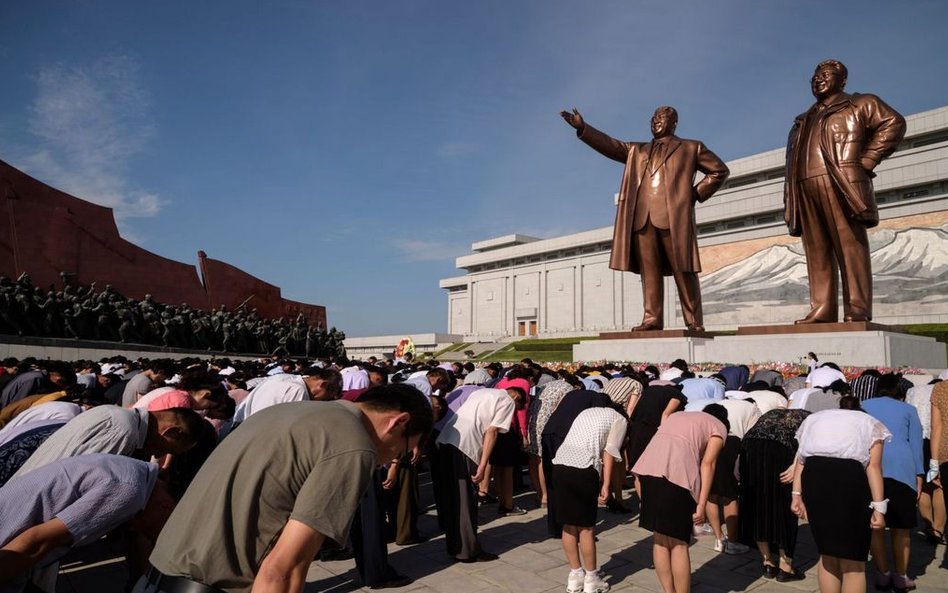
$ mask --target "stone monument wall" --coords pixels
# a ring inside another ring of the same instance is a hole
[[[63,276],[72,284],[85,285],[95,282],[100,289],[109,284],[126,297],[139,299],[150,293],[156,301],[172,304],[186,303],[192,307],[206,310],[223,305],[233,309],[244,302],[265,318],[295,316],[301,312],[310,323],[326,328],[326,307],[282,299],[280,288],[259,279],[230,264],[199,254],[203,283],[195,266],[165,258],[137,246],[121,237],[111,209],[82,200],[44,184],[0,160],[0,275],[15,278],[26,271],[31,277],[34,285],[45,289],[51,285],[62,287]]]

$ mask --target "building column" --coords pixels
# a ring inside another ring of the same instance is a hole
[[[572,329],[577,330],[581,327],[582,321],[582,313],[581,308],[582,304],[581,297],[582,275],[582,265],[578,263],[573,266],[573,273],[572,277],[573,283],[573,314]]]

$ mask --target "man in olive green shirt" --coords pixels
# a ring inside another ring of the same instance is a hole
[[[430,406],[415,388],[403,385],[387,385],[368,390],[357,404],[345,401],[283,403],[253,414],[222,442],[210,456],[176,508],[159,537],[150,559],[153,569],[140,579],[132,593],[220,590],[228,593],[301,592],[308,568],[325,537],[345,542],[354,513],[375,467],[381,462],[397,458],[413,447],[429,432],[433,420]]]

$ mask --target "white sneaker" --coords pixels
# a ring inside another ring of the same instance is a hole
[[[725,539],[723,549],[724,553],[732,555],[737,555],[746,553],[750,550],[749,546],[742,544],[738,542],[734,542]]]
[[[567,593],[582,593],[584,586],[585,570],[575,574],[571,571],[568,577],[567,586]]]
[[[606,593],[610,590],[610,586],[603,578],[601,571],[597,571],[593,572],[587,572],[584,579],[583,588],[583,593]]]
[[[725,538],[721,539],[716,539],[714,545],[714,551],[719,553],[725,552],[729,541]]]

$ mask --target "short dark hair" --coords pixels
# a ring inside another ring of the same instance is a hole
[[[54,373],[59,374],[63,382],[63,386],[70,386],[76,384],[77,380],[76,372],[70,364],[62,361],[51,361],[45,363],[44,366],[47,373]]]
[[[151,370],[152,372],[164,374],[169,377],[173,376],[177,371],[177,365],[172,359],[156,359],[150,361],[144,365],[144,370]]]
[[[323,380],[327,383],[326,388],[327,393],[335,399],[341,394],[342,388],[342,377],[340,372],[333,369],[325,368],[311,367],[303,372],[303,376],[308,376],[318,378]]]
[[[847,395],[840,398],[839,403],[839,409],[861,411],[863,411],[860,404],[860,400],[852,395]]]
[[[877,385],[877,395],[882,396],[887,396],[901,400],[905,399],[906,392],[900,388],[902,375],[897,373],[886,373],[879,378]]]
[[[179,389],[190,392],[205,389],[210,390],[214,390],[221,387],[221,382],[217,375],[214,375],[201,367],[188,369],[182,373],[180,381],[177,386]]]
[[[720,404],[716,403],[712,403],[704,407],[702,411],[716,418],[724,424],[726,431],[730,431],[730,424],[728,418],[728,412],[726,408]]]
[[[432,427],[434,421],[432,407],[423,394],[418,389],[411,385],[403,383],[394,383],[370,388],[359,397],[358,401],[373,410],[381,412],[393,411],[409,413],[410,418],[407,429],[408,435],[421,435],[423,441],[426,438]]]
[[[841,380],[837,380],[828,386],[823,387],[823,391],[826,392],[830,391],[838,393],[842,395],[846,395],[851,393],[851,388],[850,384],[845,381]]]
[[[436,367],[431,369],[426,372],[426,377],[437,376],[440,381],[444,384],[446,388],[450,388],[453,384],[452,378],[452,374],[445,369],[440,367]]]

